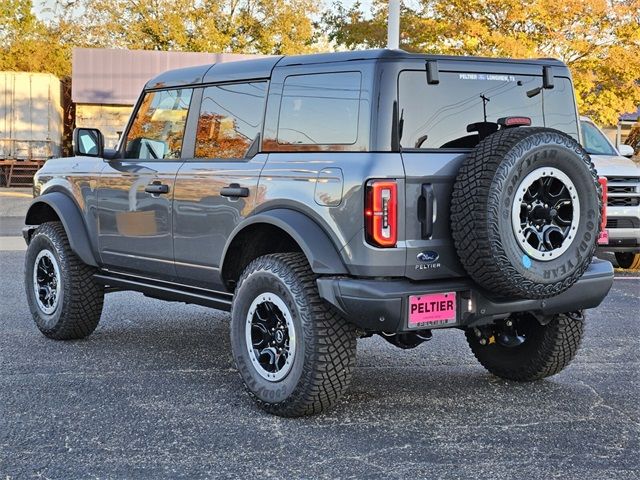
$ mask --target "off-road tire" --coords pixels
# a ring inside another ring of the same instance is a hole
[[[25,288],[30,310],[37,327],[46,337],[57,340],[69,340],[85,338],[95,330],[99,322],[103,307],[104,289],[92,279],[96,269],[83,263],[71,249],[65,230],[60,222],[47,222],[39,226],[34,232],[26,252],[25,263]],[[36,300],[33,284],[33,271],[37,255],[44,249],[50,250],[57,261],[62,283],[61,294],[55,311],[50,314],[45,313],[39,306]]]
[[[528,334],[523,344],[515,347],[506,347],[492,340],[483,346],[473,329],[467,329],[466,334],[467,340],[472,352],[483,367],[494,375],[509,380],[525,382],[539,380],[556,374],[563,370],[574,358],[580,346],[584,331],[585,321],[583,311],[556,315],[546,325],[542,325],[533,317],[528,319]]]
[[[356,350],[356,329],[319,297],[316,284],[316,276],[311,270],[305,256],[301,253],[279,253],[258,257],[246,267],[238,282],[232,307],[231,340],[234,360],[248,392],[261,408],[272,414],[287,417],[293,417],[318,413],[332,406],[348,387],[355,364]],[[247,316],[251,304],[259,295],[272,291],[284,301],[292,316],[298,345],[291,369],[285,377],[278,381],[269,381],[260,376],[251,361],[245,339]]]
[[[595,168],[585,150],[574,140],[562,132],[545,128],[518,128],[499,131],[484,139],[464,161],[457,176],[451,199],[451,226],[455,247],[463,267],[476,282],[497,296],[535,299],[553,297],[566,290],[578,280],[588,267],[595,252],[600,227],[601,207],[601,190]],[[549,167],[559,170],[570,178],[575,185],[581,203],[577,229],[567,250],[556,258],[546,261],[531,259],[521,248],[512,227],[512,210],[520,183],[530,172]]]
[[[616,260],[619,267],[625,269],[640,270],[640,254],[636,253],[626,252],[616,252],[615,255]]]

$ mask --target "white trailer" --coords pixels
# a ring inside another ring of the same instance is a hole
[[[63,111],[61,101],[61,82],[56,76],[46,73],[20,72],[0,71],[0,160],[27,161],[43,160],[60,155],[63,132]]]

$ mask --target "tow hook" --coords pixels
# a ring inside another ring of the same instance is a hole
[[[516,347],[524,343],[525,339],[522,335],[519,335],[516,329],[516,322],[511,318],[507,318],[504,323],[492,325],[482,328],[474,327],[474,333],[478,339],[478,344],[485,346],[491,345],[495,343],[508,348]]]
[[[400,333],[392,333],[390,334],[382,332],[381,336],[387,341],[397,347],[404,349],[410,349],[416,347],[422,343],[431,339],[432,335],[431,330],[420,330],[420,331]]]

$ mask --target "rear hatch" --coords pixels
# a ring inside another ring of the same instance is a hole
[[[494,73],[486,73],[439,70],[439,83],[428,83],[425,69],[400,71],[398,82],[398,109],[400,141],[406,178],[406,277],[421,280],[466,275],[458,260],[452,240],[449,213],[450,197],[457,172],[464,159],[478,143],[481,137],[497,128],[498,120],[507,117],[529,117],[532,126],[545,126],[563,131],[578,140],[577,116],[571,80],[566,77],[554,77],[554,89],[542,89],[542,66],[530,66],[536,74],[505,74],[505,64],[489,64],[501,66]]]

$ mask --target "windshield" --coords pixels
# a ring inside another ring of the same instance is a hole
[[[588,153],[592,155],[604,155],[617,156],[617,153],[605,136],[592,122],[581,120],[581,126],[583,142],[583,146]]]

